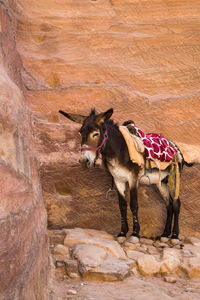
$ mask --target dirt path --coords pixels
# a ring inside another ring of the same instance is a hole
[[[200,286],[199,281],[195,281],[178,279],[176,283],[168,283],[163,280],[163,278],[143,278],[145,277],[137,278],[132,276],[123,281],[119,282],[83,282],[83,281],[67,279],[61,280],[58,275],[58,271],[52,272],[49,300],[66,300],[70,299],[85,300],[109,300],[113,299],[120,300],[170,300],[174,299],[181,300],[200,300]],[[75,295],[68,295],[69,290],[74,290],[78,293]]]

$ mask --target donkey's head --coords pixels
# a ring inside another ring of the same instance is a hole
[[[98,114],[93,108],[89,116],[85,116],[74,114],[69,114],[61,110],[58,111],[69,119],[77,123],[83,124],[80,130],[81,140],[81,156],[79,160],[80,164],[89,168],[94,165],[100,154],[101,149],[104,145],[107,139],[107,129],[104,122],[110,118],[113,113],[113,109],[111,108],[105,112]]]

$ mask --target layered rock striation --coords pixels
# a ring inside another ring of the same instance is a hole
[[[19,300],[47,299],[48,254],[48,248],[46,231],[47,225],[47,218],[42,196],[40,181],[38,174],[38,165],[35,155],[32,136],[31,116],[30,111],[25,102],[23,91],[23,83],[21,79],[21,73],[22,63],[16,48],[15,37],[14,21],[11,17],[10,8],[1,2],[0,5],[1,23],[0,42],[1,47],[0,52],[0,225],[0,300],[6,300],[21,299]]]
[[[58,115],[58,109],[87,115],[91,107],[95,107],[100,111],[113,107],[115,120],[120,123],[128,119],[133,119],[138,127],[147,132],[159,132],[181,145],[189,162],[198,159],[200,136],[199,113],[200,109],[199,88],[199,18],[198,1],[138,1],[104,0],[94,1],[82,0],[48,1],[12,0],[7,2],[11,10],[11,17],[14,21],[16,44],[22,63],[21,74],[23,81],[27,104],[31,112],[31,120],[33,128],[34,141],[40,166],[40,172],[44,198],[48,214],[48,223],[50,228],[77,227],[102,229],[115,234],[120,230],[119,214],[117,198],[106,200],[106,193],[111,184],[111,177],[103,171],[96,169],[88,171],[81,170],[77,162],[79,156],[80,144],[78,133],[79,126]],[[198,165],[189,169],[185,168],[182,178],[181,195],[182,205],[180,226],[182,234],[199,236],[199,216],[200,204],[199,183],[200,169]],[[141,224],[141,233],[146,236],[156,236],[162,232],[166,216],[164,205],[152,188],[139,188],[139,216]]]

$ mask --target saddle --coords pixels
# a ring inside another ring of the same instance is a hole
[[[159,170],[159,185],[161,185],[160,178],[160,171],[164,170],[168,168],[170,169],[168,184],[172,196],[176,199],[178,198],[180,186],[180,175],[179,168],[178,164],[182,162],[182,156],[179,149],[174,143],[170,141],[160,134],[154,133],[150,133],[146,134],[140,129],[136,127],[133,121],[124,122],[122,126],[119,126],[119,129],[123,136],[126,142],[129,152],[130,160],[140,166],[144,171],[144,175],[146,175],[146,169],[150,172],[155,168]]]

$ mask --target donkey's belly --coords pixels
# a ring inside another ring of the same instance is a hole
[[[109,170],[114,179],[116,186],[121,195],[123,195],[124,197],[126,187],[126,183],[128,183],[130,188],[132,188],[136,182],[136,177],[135,177],[133,172],[128,169],[127,168],[120,165],[117,160],[113,160],[109,162],[108,167]]]
[[[119,181],[123,183],[129,182],[129,183],[133,180],[133,176],[132,172],[126,169],[126,168],[121,167],[118,167],[114,168],[109,168],[110,172],[116,181]]]
[[[146,171],[146,173],[144,176],[144,170],[141,170],[138,177],[139,184],[151,185],[152,184],[158,184],[160,180],[161,182],[167,175],[168,177],[169,173],[168,171],[160,171],[160,172],[156,170],[151,172]]]

